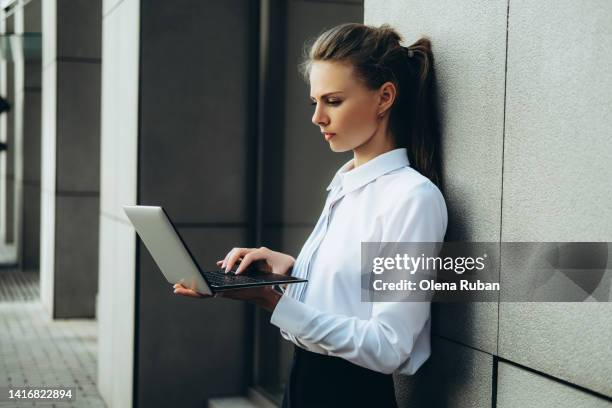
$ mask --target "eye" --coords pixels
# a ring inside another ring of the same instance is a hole
[[[327,104],[331,106],[337,106],[341,104],[342,102],[342,100],[338,99],[329,99],[325,101],[326,103]],[[316,106],[317,104],[317,102],[315,101],[311,101],[310,104],[312,106]]]

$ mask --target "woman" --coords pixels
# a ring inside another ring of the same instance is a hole
[[[334,152],[353,151],[354,158],[339,169],[328,188],[329,192],[323,212],[297,259],[265,248],[234,248],[218,264],[227,272],[240,262],[236,270],[238,274],[254,263],[270,272],[309,278],[308,284],[290,284],[283,294],[270,287],[224,292],[223,296],[253,302],[272,312],[271,323],[279,327],[282,335],[296,345],[292,369],[283,400],[283,407],[367,406],[396,407],[392,373],[414,374],[430,355],[430,302],[362,302],[360,296],[360,251],[362,242],[443,242],[447,224],[447,210],[440,190],[439,131],[431,44],[425,37],[408,47],[400,46],[400,34],[388,26],[372,27],[359,24],[345,24],[326,31],[314,42],[302,69],[309,82],[314,113],[312,119]],[[203,296],[176,284],[175,293],[188,296]]]

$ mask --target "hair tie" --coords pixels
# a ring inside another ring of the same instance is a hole
[[[407,47],[406,48],[407,52],[407,56],[410,58],[411,58],[415,55],[414,54],[413,50],[412,50]]]

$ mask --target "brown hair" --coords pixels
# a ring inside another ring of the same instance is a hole
[[[433,56],[430,38],[424,37],[407,47],[401,46],[402,36],[387,24],[376,27],[353,23],[347,23],[332,28],[322,33],[305,51],[304,61],[300,67],[307,82],[311,65],[315,61],[336,61],[349,62],[360,79],[371,89],[377,89],[387,81],[393,82],[397,89],[396,100],[391,108],[389,125],[397,147],[406,147],[411,165],[418,171],[440,187],[442,182],[440,156],[440,122]]]

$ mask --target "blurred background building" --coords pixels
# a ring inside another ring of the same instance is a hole
[[[195,300],[175,296],[135,234],[120,206],[127,204],[164,205],[200,264],[211,266],[233,246],[267,246],[296,256],[319,215],[331,176],[351,156],[332,153],[310,122],[309,90],[297,71],[304,44],[324,29],[344,22],[389,23],[400,31],[408,44],[427,34],[433,41],[444,121],[443,167],[450,220],[447,241],[612,241],[612,115],[612,54],[612,3],[605,1],[504,0],[467,2],[324,0],[179,0],[0,0],[0,94],[12,107],[0,118],[0,195],[0,386],[74,386],[79,389],[74,406],[145,407],[279,407],[294,345],[282,339],[268,312],[228,299]],[[399,407],[612,407],[612,303],[506,303],[434,304],[432,358],[412,377],[395,376]]]

